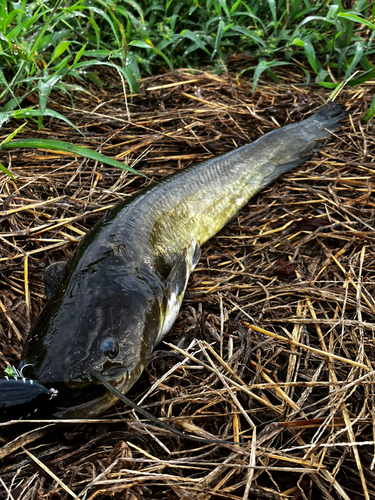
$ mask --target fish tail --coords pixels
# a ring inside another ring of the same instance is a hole
[[[341,125],[340,121],[347,117],[348,113],[346,111],[344,106],[338,103],[330,102],[322,107],[308,119],[319,122],[323,127],[328,129],[327,135]]]
[[[332,131],[341,126],[341,121],[348,115],[343,105],[331,102],[323,106],[314,114],[302,122],[289,125],[268,134],[263,137],[270,141],[269,147],[273,139],[279,139],[285,147],[280,148],[279,155],[269,164],[268,173],[264,178],[260,189],[263,189],[271,183],[281,175],[303,164],[311,158],[313,154],[321,148],[322,144],[318,142],[328,137]],[[278,136],[275,135],[279,132]]]

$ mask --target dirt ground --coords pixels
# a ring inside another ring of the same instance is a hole
[[[372,193],[375,165],[374,125],[360,121],[372,98],[374,83],[362,87],[342,89],[336,100],[346,105],[351,117],[344,124],[305,165],[285,175],[250,201],[234,220],[203,247],[201,260],[192,276],[179,317],[165,341],[180,350],[160,344],[143,375],[128,396],[172,426],[199,436],[212,436],[230,440],[240,432],[239,446],[197,445],[158,428],[120,404],[96,421],[65,423],[41,421],[0,424],[0,499],[162,499],[228,500],[251,499],[337,499],[354,500],[375,498],[374,300],[375,280],[375,202]],[[85,136],[59,121],[46,119],[42,131],[30,122],[20,136],[64,140],[94,149],[134,167],[155,180],[184,167],[241,146],[282,125],[305,118],[324,103],[329,95],[323,88],[303,86],[297,75],[279,73],[282,81],[296,81],[293,85],[262,82],[253,96],[250,81],[187,69],[143,80],[138,95],[126,96],[116,75],[109,73],[105,89],[93,87],[73,96],[55,95],[49,107],[69,117]],[[2,152],[1,162],[9,166],[17,182],[1,175],[0,282],[0,368],[17,364],[27,332],[46,301],[42,272],[50,263],[67,259],[83,236],[110,207],[149,184],[145,178],[61,152],[19,149]],[[1,140],[21,124],[9,123],[1,131]]]

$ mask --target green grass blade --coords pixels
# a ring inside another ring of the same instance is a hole
[[[271,69],[267,68],[265,71],[266,75],[276,83],[280,83],[280,79],[277,76]]]
[[[139,86],[134,76],[131,72],[127,67],[123,68],[111,62],[101,61],[94,61],[88,60],[90,61],[83,61],[79,63],[75,66],[75,69],[81,69],[87,68],[91,66],[103,66],[105,65],[113,68],[120,72],[125,78],[129,86],[131,92],[136,92]]]
[[[275,0],[268,0],[268,5],[272,15],[273,22],[276,24],[277,20],[277,15],[276,4]]]
[[[357,42],[355,45],[355,51],[354,56],[345,74],[345,79],[346,79],[350,76],[361,59],[363,54],[364,44],[364,42]]]
[[[303,19],[297,27],[297,29],[299,29],[306,24],[311,22],[312,21],[320,21],[318,20],[325,22],[325,23],[336,24],[337,21],[328,19],[326,17],[320,16],[307,16],[307,17]]]
[[[308,85],[310,84],[311,76],[310,72],[302,66],[300,66],[300,68],[303,72],[305,76],[305,84]]]
[[[140,5],[134,0],[125,0],[125,2],[135,9],[140,17],[140,20],[143,25],[144,23],[144,16],[143,11]]]
[[[289,64],[291,63],[279,61],[267,61],[263,60],[261,61],[260,61],[256,68],[254,72],[252,90],[253,94],[255,92],[256,86],[260,77],[262,73],[272,67],[280,66]]]
[[[100,47],[101,42],[100,35],[100,28],[92,17],[89,17],[88,20],[94,31],[96,43],[96,49],[99,49]],[[91,15],[93,15],[92,13]]]
[[[66,51],[71,44],[71,42],[69,41],[64,41],[60,43],[59,43],[55,49],[52,55],[51,60],[52,61],[57,58],[64,52]]]
[[[73,63],[73,67],[78,63],[82,56],[85,51],[86,47],[87,47],[87,43],[85,43],[77,53],[75,56],[74,62]]]
[[[181,32],[181,36],[189,39],[195,43],[197,47],[204,51],[209,55],[211,55],[200,38],[199,38],[197,34],[189,30],[184,30]]]
[[[374,68],[368,70],[363,73],[358,77],[354,78],[350,81],[350,85],[353,86],[355,86],[366,82],[371,80],[375,79],[375,67],[372,67]]]
[[[14,94],[12,88],[13,86],[8,84],[8,83],[4,75],[3,71],[0,70],[0,83],[2,82],[5,87],[5,88],[4,92],[0,93],[0,101],[7,90],[9,93],[15,101],[19,102],[19,101]]]
[[[375,96],[374,96],[370,105],[366,113],[365,114],[362,118],[363,121],[368,121],[372,119],[375,115]]]
[[[113,34],[115,38],[117,46],[121,48],[121,42],[119,38],[117,29],[110,16],[103,10],[93,6],[90,6],[90,10],[91,10],[96,13],[104,19],[105,19],[111,28]]]
[[[317,75],[319,74],[318,69],[315,51],[313,46],[310,40],[306,39],[304,40],[303,41],[305,54],[309,62],[311,67],[313,70]]]
[[[4,165],[0,163],[0,171],[4,172],[7,175],[13,180],[15,181],[15,179],[13,175]]]
[[[62,115],[56,111],[47,108],[43,113],[38,110],[34,110],[29,114],[32,116],[41,116],[39,117],[47,116],[51,116],[52,118],[56,118],[57,120],[61,120],[69,125],[75,129],[85,138],[85,134],[70,121],[66,116]]]
[[[43,23],[42,28],[38,34],[31,49],[31,54],[40,50],[40,44],[41,44],[44,37],[44,35],[46,31],[49,27],[54,14],[59,7],[62,1],[63,0],[57,0],[57,1],[52,11],[50,11],[49,17],[45,23]]]
[[[126,165],[102,154],[84,147],[75,145],[67,142],[54,140],[42,139],[18,139],[2,145],[2,149],[19,148],[34,148],[54,150],[62,151],[85,157],[93,160],[102,163],[128,171],[141,176],[146,177],[145,175]]]
[[[230,20],[231,17],[229,9],[227,5],[227,1],[225,0],[218,0],[218,2],[220,6],[224,11],[228,19]]]
[[[216,36],[214,51],[212,54],[211,58],[213,58],[214,54],[217,52],[218,52],[222,38],[224,32],[225,24],[223,20],[220,20],[218,26]]]
[[[333,92],[329,95],[328,101],[332,100],[336,99],[335,98],[341,90],[348,82],[345,78],[343,81],[338,84],[332,84],[335,85]],[[323,83],[320,84],[326,88],[328,88],[326,84],[325,86]]]
[[[0,144],[0,150],[3,145],[8,143],[9,142],[24,128],[27,123],[28,122],[25,122],[13,132],[3,140]]]
[[[25,108],[27,109],[22,109],[3,112],[0,112],[0,127],[12,118],[19,119],[25,119],[37,117],[49,116],[63,121],[73,128],[82,135],[84,135],[71,121],[64,116],[57,112],[49,109],[48,108],[43,111],[30,108]]]
[[[335,83],[331,82],[318,82],[319,85],[325,88],[330,89],[336,89],[340,84]]]
[[[174,70],[173,65],[169,58],[165,55],[165,53],[161,51],[158,47],[153,47],[152,50],[163,58],[169,67],[169,68],[172,72],[173,68]]]
[[[263,39],[254,32],[252,30],[239,26],[234,26],[228,31],[234,31],[240,33],[246,37],[252,39],[259,46],[265,46],[266,44]]]
[[[362,17],[357,16],[357,15],[346,13],[340,13],[339,12],[338,17],[350,20],[358,23],[363,24],[367,26],[372,29],[375,29],[375,24],[369,21]]]
[[[292,3],[292,5],[289,16],[290,20],[293,21],[300,10],[300,7],[302,3],[303,5],[303,0],[294,0]]]
[[[65,73],[66,74],[67,74],[68,66],[68,62],[71,56],[69,55],[68,55],[51,69],[52,69],[56,72],[60,70],[66,70]],[[62,75],[63,76],[65,75],[61,74],[59,79],[61,79]]]

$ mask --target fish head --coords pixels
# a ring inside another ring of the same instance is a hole
[[[55,406],[54,415],[58,417],[71,418],[92,417],[101,413],[116,402],[117,398],[97,381],[93,373],[98,372],[118,390],[124,394],[130,389],[140,376],[155,345],[161,329],[161,315],[158,294],[147,280],[134,275],[121,279],[103,280],[103,285],[97,288],[89,288],[87,278],[83,290],[76,286],[56,294],[48,301],[28,339],[22,361],[24,374],[36,380],[46,387],[58,390],[58,395],[54,401]]]

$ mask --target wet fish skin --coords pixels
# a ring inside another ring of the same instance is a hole
[[[269,133],[252,143],[226,154],[192,166],[165,179],[122,203],[84,238],[71,260],[63,267],[60,284],[56,285],[27,341],[22,363],[34,365],[25,369],[26,375],[37,380],[44,386],[58,388],[60,399],[54,416],[72,418],[93,417],[112,405],[117,400],[112,394],[96,384],[93,372],[100,372],[124,395],[140,376],[154,347],[170,329],[178,313],[189,276],[199,258],[201,245],[214,235],[258,192],[282,174],[302,164],[318,146],[316,140],[326,138],[347,114],[340,105],[330,103],[306,120],[286,126]]]

